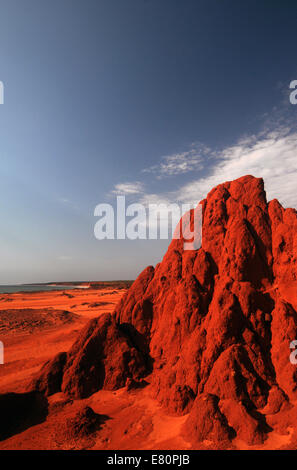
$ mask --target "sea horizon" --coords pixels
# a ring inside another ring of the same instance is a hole
[[[67,289],[69,290],[79,288],[87,288],[88,286],[77,284],[71,283],[67,284],[51,283],[34,283],[30,284],[24,284],[4,285],[0,285],[0,293],[2,294],[6,293],[27,292],[38,292],[58,290],[63,290]]]

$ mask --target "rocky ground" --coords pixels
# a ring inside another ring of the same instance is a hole
[[[215,187],[202,202],[203,210],[202,248],[184,252],[184,240],[173,240],[161,263],[145,269],[115,307],[108,312],[105,305],[93,307],[103,309],[84,326],[71,347],[55,348],[59,353],[45,363],[37,374],[31,374],[27,387],[28,396],[2,396],[2,404],[16,400],[37,400],[42,409],[43,421],[3,441],[2,448],[52,448],[165,449],[260,449],[297,448],[297,366],[290,362],[290,343],[297,338],[297,242],[296,238],[297,214],[294,209],[284,209],[277,200],[267,203],[263,179],[247,176]],[[69,436],[62,429],[67,422],[77,428],[80,418],[86,425],[84,430],[70,430]],[[15,430],[28,419],[16,416]],[[33,429],[38,425],[38,436],[33,438]],[[41,407],[46,399],[47,412]],[[102,302],[99,295],[93,302]]]

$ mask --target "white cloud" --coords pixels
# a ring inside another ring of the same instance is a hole
[[[143,192],[144,190],[143,184],[140,182],[128,182],[126,183],[120,183],[115,185],[113,190],[112,191],[113,194],[122,195],[128,195],[139,194]]]
[[[286,128],[280,128],[270,132],[262,133],[258,136],[251,136],[239,141],[235,145],[216,153],[215,163],[210,169],[208,176],[197,179],[179,188],[176,192],[171,194],[175,199],[188,202],[194,202],[204,198],[211,189],[215,186],[226,181],[235,179],[241,176],[248,174],[264,179],[268,200],[276,198],[286,207],[297,207],[297,132],[291,132]]]
[[[144,173],[156,173],[159,180],[165,177],[178,175],[183,174],[196,170],[202,170],[204,166],[204,158],[211,150],[204,145],[195,143],[191,146],[190,150],[162,157],[160,164],[149,167],[141,171]]]
[[[193,180],[181,186],[175,190],[149,194],[144,191],[144,185],[140,182],[117,184],[112,193],[128,195],[139,194],[139,203],[146,205],[163,203],[167,204],[174,203],[197,205],[200,200],[204,199],[212,188],[221,183],[235,179],[248,174],[263,178],[268,200],[277,198],[284,207],[292,207],[297,208],[297,131],[289,128],[279,126],[272,131],[267,129],[256,135],[246,136],[233,145],[220,150],[212,150],[201,145],[201,154],[197,153],[197,144],[193,145],[191,150],[162,158],[160,164],[142,171],[157,173],[157,179],[164,176],[181,174],[194,169],[203,168],[204,175]],[[204,164],[201,158],[204,154]]]

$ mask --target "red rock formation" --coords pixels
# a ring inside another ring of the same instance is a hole
[[[146,363],[144,355],[135,346],[131,337],[130,332],[125,329],[124,325],[118,325],[114,317],[108,314],[95,319],[91,320],[81,333],[78,339],[74,344],[68,353],[64,371],[61,389],[68,395],[75,398],[83,398],[88,396],[102,388],[109,390],[113,390],[124,386],[128,378],[138,379],[147,373]]]
[[[105,316],[91,322],[68,354],[63,376],[62,391],[74,397],[86,396],[101,388],[115,389],[124,385],[127,378],[136,380],[152,371],[151,379],[154,396],[172,413],[190,413],[183,429],[194,443],[206,440],[216,442],[229,441],[236,437],[252,444],[264,441],[270,429],[261,410],[267,405],[271,413],[276,413],[297,397],[297,368],[289,362],[291,340],[297,339],[297,296],[286,294],[288,282],[294,290],[297,279],[297,245],[296,241],[297,213],[292,209],[285,209],[275,200],[268,204],[262,179],[246,176],[233,181],[222,184],[213,189],[203,202],[203,229],[202,246],[199,250],[183,251],[183,240],[173,240],[161,263],[143,271],[117,306],[113,317]]]
[[[56,393],[61,390],[61,385],[63,377],[63,372],[67,357],[67,353],[63,352],[58,354],[51,360],[45,363],[41,369],[37,377],[33,379],[29,386],[30,390],[32,388],[41,392],[48,396]]]

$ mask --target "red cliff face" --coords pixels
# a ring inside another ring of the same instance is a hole
[[[184,251],[182,240],[173,240],[161,263],[142,272],[118,305],[112,317],[102,317],[87,328],[69,352],[66,361],[55,361],[62,366],[57,372],[62,390],[73,396],[85,396],[101,388],[117,388],[123,386],[127,378],[137,380],[150,374],[154,396],[173,414],[189,413],[183,432],[195,443],[207,440],[215,442],[229,442],[236,437],[250,444],[262,443],[271,429],[262,410],[266,409],[273,414],[285,409],[297,398],[297,366],[290,364],[290,342],[297,338],[297,296],[294,291],[297,284],[297,212],[293,209],[285,209],[275,200],[267,203],[262,179],[246,176],[233,181],[222,184],[213,189],[203,202],[203,228],[202,247],[195,251]],[[40,382],[44,384],[48,373],[45,367]]]

